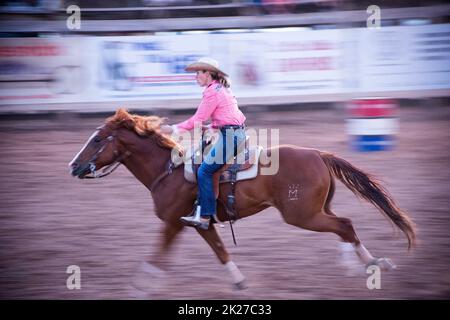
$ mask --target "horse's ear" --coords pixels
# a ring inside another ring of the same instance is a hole
[[[115,115],[116,118],[120,119],[124,119],[129,117],[128,109],[120,107],[122,108],[117,109]]]
[[[131,117],[126,108],[118,108],[114,116],[112,118],[114,122],[118,122],[118,123],[122,122],[126,122],[126,121],[130,120]]]

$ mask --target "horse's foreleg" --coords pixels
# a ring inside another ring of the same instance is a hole
[[[213,250],[222,264],[223,264],[230,274],[232,279],[233,284],[237,289],[241,289],[245,288],[245,278],[232,260],[216,230],[214,225],[210,225],[210,228],[207,230],[196,229],[199,233],[205,240],[210,246]]]
[[[153,268],[156,274],[160,269],[161,271],[166,267],[167,261],[167,254],[176,237],[183,228],[183,224],[173,224],[166,222],[161,233],[158,246],[157,246],[156,250],[151,257],[148,263],[150,266],[149,271]]]
[[[133,296],[139,296],[148,297],[149,294],[154,294],[158,292],[166,286],[167,277],[165,272],[167,261],[167,254],[176,237],[184,226],[180,224],[171,224],[166,222],[161,233],[158,246],[148,261],[143,261],[140,266],[140,270],[135,275],[133,279]]]

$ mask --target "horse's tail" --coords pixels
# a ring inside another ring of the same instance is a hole
[[[408,249],[415,245],[416,234],[414,224],[409,217],[407,213],[401,210],[394,201],[392,197],[389,193],[380,183],[377,179],[354,166],[345,160],[327,152],[320,152],[321,157],[328,168],[332,175],[338,179],[357,196],[370,202],[384,214],[406,235],[408,242]]]

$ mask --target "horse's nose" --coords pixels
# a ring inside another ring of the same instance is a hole
[[[74,174],[73,173],[79,166],[80,165],[76,162],[73,162],[69,164],[70,172],[70,173]]]
[[[70,168],[72,169],[75,169],[79,167],[79,164],[76,162],[74,162],[70,164]]]

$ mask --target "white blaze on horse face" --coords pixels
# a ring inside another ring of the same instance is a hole
[[[81,149],[75,156],[69,164],[69,168],[71,168],[72,165],[75,161],[86,148],[92,140],[93,139],[94,139],[99,132],[101,130],[96,130],[89,138],[82,148]]]

